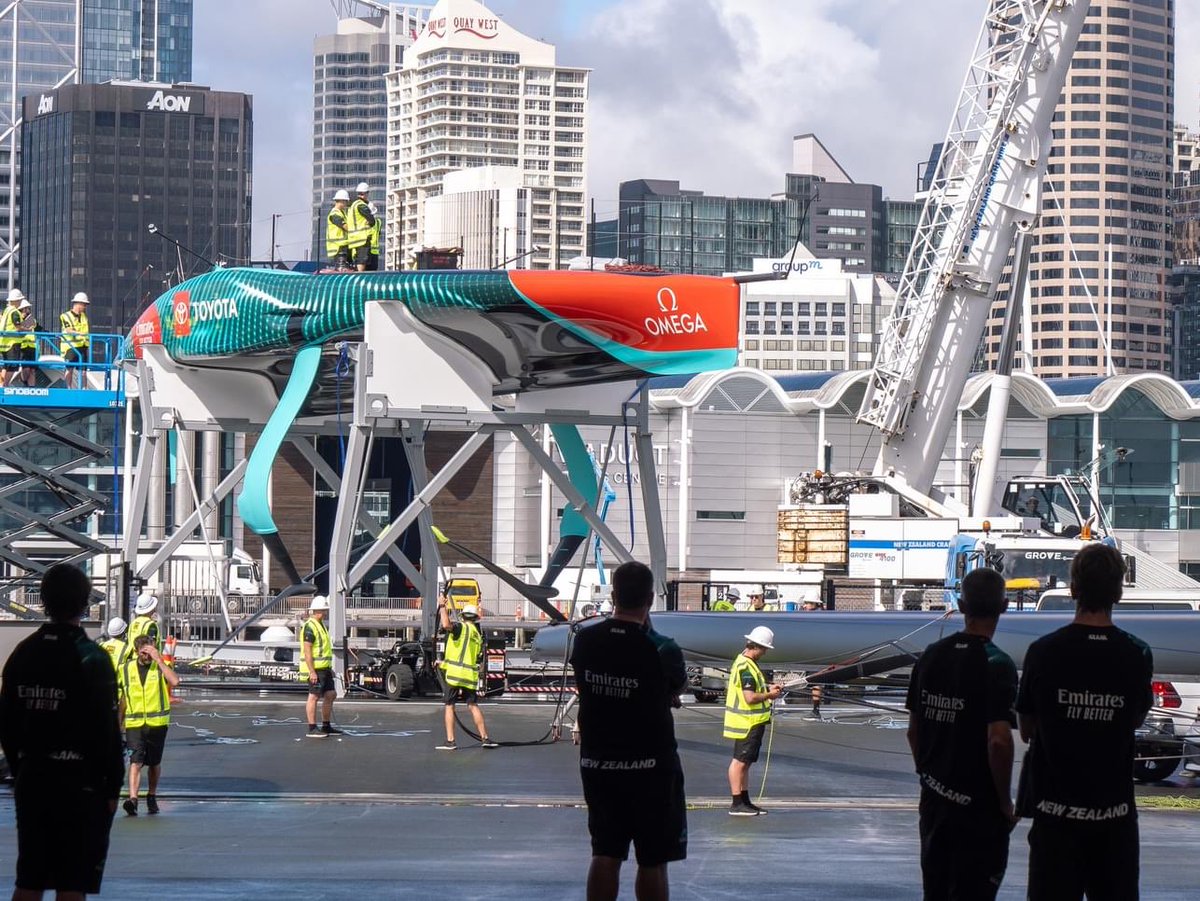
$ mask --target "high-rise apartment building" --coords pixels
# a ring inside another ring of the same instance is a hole
[[[314,224],[312,259],[324,258],[325,216],[331,205],[333,193],[342,188],[353,192],[357,183],[365,181],[372,189],[371,199],[383,214],[386,183],[387,99],[385,75],[402,64],[405,51],[424,27],[433,5],[393,4],[390,14],[340,18],[334,34],[317,36],[314,41],[314,82],[312,218]]]
[[[426,27],[406,54],[402,67],[388,75],[388,179],[387,218],[393,225],[387,237],[386,263],[390,269],[405,266],[415,248],[443,242],[446,236],[429,234],[429,200],[443,196],[448,172],[488,167],[517,173],[519,188],[527,192],[528,216],[524,232],[527,245],[518,245],[515,234],[505,241],[503,216],[471,218],[479,224],[469,233],[459,234],[467,258],[496,256],[487,250],[508,244],[517,263],[532,268],[558,268],[584,251],[587,150],[588,69],[558,66],[555,46],[521,34],[475,0],[441,0],[432,11]],[[475,181],[464,189],[475,196],[482,192],[512,200],[512,179],[504,176],[491,185]]]
[[[203,259],[240,261],[249,258],[251,174],[251,98],[246,94],[210,90],[199,86],[112,82],[101,85],[71,85],[24,98],[22,193],[37,202],[23,206],[21,230],[25,238],[22,269],[23,291],[31,299],[40,322],[54,324],[75,291],[87,291],[92,302],[89,314],[95,332],[122,332],[145,304],[163,290],[163,279],[181,267],[184,278],[211,268]]]
[[[1177,123],[1174,133],[1174,178],[1171,198],[1173,249],[1173,260],[1176,265],[1186,264],[1194,267],[1200,263],[1200,135]]]
[[[1031,347],[1027,347],[1035,373],[1047,378],[1141,371],[1170,371],[1171,325],[1166,293],[1172,253],[1169,191],[1172,185],[1174,62],[1174,0],[1108,0],[1092,5],[1055,116],[1042,213],[1032,246],[1029,273]],[[984,346],[990,364],[999,347],[1000,325],[998,309]]]
[[[9,0],[0,11],[0,106],[0,281],[5,275],[10,286],[19,282],[17,269],[20,244],[18,229],[20,169],[20,134],[16,134],[16,154],[11,152],[13,133],[21,130],[22,99],[34,92],[40,94],[70,83],[97,83],[113,79],[136,79],[178,83],[192,80],[192,24],[193,0]]]

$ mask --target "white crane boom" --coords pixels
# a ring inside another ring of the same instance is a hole
[[[858,416],[860,421],[875,425],[884,435],[875,475],[888,477],[902,493],[942,500],[932,485],[984,329],[997,285],[1018,230],[1030,228],[1037,217],[1050,143],[1052,119],[1091,0],[988,0],[988,8],[900,284],[895,309],[885,326],[878,354]]]

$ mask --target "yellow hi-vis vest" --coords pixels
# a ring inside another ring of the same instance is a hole
[[[116,674],[120,677],[121,665],[121,661],[125,654],[125,640],[113,637],[100,642],[100,646],[105,650],[110,657]]]
[[[310,617],[301,627],[300,631],[301,649],[299,672],[303,677],[309,674],[307,661],[303,653],[303,647],[305,631],[311,627],[315,640],[313,644],[313,661],[315,670],[323,670],[332,668],[333,660],[331,640],[328,632],[323,623],[314,617]]]
[[[18,339],[14,343],[16,345],[26,349],[36,349],[37,343],[37,337],[35,333],[38,327],[36,320],[32,320],[29,329],[23,337]],[[29,317],[32,319],[32,312]]]
[[[170,720],[170,697],[167,683],[160,672],[157,665],[152,662],[146,673],[145,682],[140,679],[137,657],[124,664],[121,673],[121,689],[125,704],[125,729],[143,726],[167,726]]]
[[[482,647],[482,638],[479,628],[473,623],[463,621],[457,640],[451,632],[447,637],[443,666],[447,684],[452,687],[473,690],[478,689],[479,673],[479,660]]]
[[[90,328],[86,312],[76,315],[73,311],[69,310],[60,315],[60,330],[64,332],[60,344],[60,352],[65,355],[71,347],[82,349],[88,346],[88,335]],[[69,329],[78,334],[65,334]]]
[[[329,257],[334,257],[340,252],[348,247],[349,241],[349,230],[347,222],[349,215],[349,210],[340,210],[335,206],[327,215],[326,242],[326,250]]]
[[[754,726],[769,721],[771,717],[771,706],[769,701],[765,700],[752,704],[747,704],[742,686],[742,678],[747,672],[753,677],[755,693],[767,692],[765,678],[755,662],[743,654],[739,654],[735,660],[729,676],[726,698],[723,737],[730,739],[743,739],[747,737]]]
[[[22,340],[21,336],[14,334],[3,334],[17,331],[16,327],[23,317],[17,307],[9,305],[0,310],[0,352],[4,352],[19,344]]]
[[[136,650],[134,646],[135,640],[143,634],[153,634],[155,649],[161,652],[162,648],[162,637],[157,621],[150,616],[143,614],[135,617],[128,627],[123,652],[124,659],[130,659],[136,656]]]
[[[356,199],[350,204],[348,222],[348,244],[352,249],[369,245],[373,228],[363,214],[364,209],[369,211],[369,206],[367,202],[360,199]]]
[[[370,253],[378,256],[380,249],[380,238],[382,222],[382,218],[377,215],[370,234],[369,249]]]

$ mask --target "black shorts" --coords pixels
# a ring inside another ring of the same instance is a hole
[[[331,668],[315,669],[316,677],[316,682],[308,681],[307,675],[302,678],[308,683],[308,693],[315,695],[323,695],[327,693],[335,693],[336,691],[333,669]]]
[[[758,760],[767,723],[761,723],[752,727],[746,738],[735,740],[733,754],[733,759],[746,764],[753,764]]]
[[[452,705],[458,703],[475,704],[478,700],[478,694],[477,690],[457,687],[447,685],[444,694],[444,705]]]
[[[143,726],[126,729],[126,745],[130,752],[130,763],[153,767],[161,765],[168,730],[168,726]]]
[[[686,806],[682,768],[676,758],[659,761],[660,766],[650,770],[605,770],[593,768],[581,768],[584,795],[588,808],[588,823],[593,855],[626,860],[632,841],[639,866],[652,867],[687,858]]]
[[[3,368],[8,369],[19,369],[19,365],[23,358],[23,348],[17,347],[11,347],[3,352],[3,359],[4,363]]]
[[[67,351],[63,356],[65,362],[69,364],[78,363],[85,363],[89,362],[90,352],[88,347],[69,347]]]
[[[923,788],[919,810],[920,856],[925,900],[932,901],[956,899],[975,899],[989,901],[995,898],[1006,871],[1008,861],[1010,828],[998,808],[980,812],[956,806]]]
[[[1047,817],[1035,818],[1028,837],[1030,849],[1028,899],[1032,901],[1057,901],[1082,898],[1085,892],[1089,901],[1135,901],[1139,896],[1139,831],[1135,814],[1111,824],[1079,823],[1062,823]]]
[[[369,265],[369,261],[371,254],[368,245],[351,248],[351,256],[352,260],[356,265],[359,264]]]
[[[20,359],[25,362],[33,362],[37,360],[37,352],[36,347],[21,347],[21,355]]]
[[[16,887],[33,891],[71,891],[92,894],[99,894],[109,845],[109,834],[113,817],[109,800],[96,793],[66,790],[58,786],[18,781],[14,793],[16,811],[18,855],[16,869]]]

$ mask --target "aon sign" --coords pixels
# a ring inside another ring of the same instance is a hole
[[[165,94],[163,90],[157,90],[146,105],[146,110],[160,110],[168,112],[188,112],[192,101],[191,96]]]

